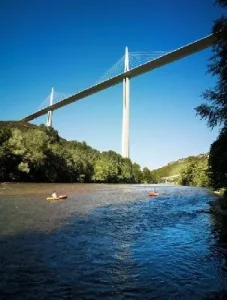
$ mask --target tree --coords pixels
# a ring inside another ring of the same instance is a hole
[[[202,95],[204,100],[209,103],[204,103],[199,106],[195,108],[197,115],[199,115],[203,118],[207,119],[207,125],[213,129],[215,126],[219,125],[227,127],[227,17],[222,17],[215,21],[212,32],[215,33],[222,31],[218,38],[217,43],[213,47],[212,51],[213,55],[210,59],[211,62],[208,66],[208,71],[212,76],[216,76],[217,80],[216,84],[213,89],[209,89],[205,91]],[[217,3],[222,6],[227,6],[227,0],[218,0]]]
[[[202,186],[204,187],[209,186],[209,179],[207,174],[208,164],[208,160],[206,157],[198,158],[194,157],[196,158],[191,158],[188,162],[182,169],[180,173],[179,183],[183,185],[190,186]]]
[[[22,133],[22,131],[18,129],[14,129],[8,143],[10,147],[13,154],[22,157],[18,167],[21,172],[29,173],[31,166],[38,166],[44,164],[45,157],[45,150],[47,147],[47,136],[43,131],[39,130],[29,130]]]
[[[220,134],[217,140],[211,145],[210,152],[209,160],[210,172],[210,178],[212,186],[217,189],[224,187],[227,187],[227,129],[223,129]]]
[[[208,71],[212,76],[216,76],[217,78],[216,84],[213,89],[208,89],[203,93],[203,97],[206,102],[197,107],[196,110],[197,114],[206,119],[208,127],[213,128],[220,125],[222,129],[216,141],[211,145],[208,163],[209,167],[209,177],[211,185],[215,188],[227,187],[227,157],[226,159],[227,131],[227,17],[223,16],[214,22],[212,33],[222,32],[218,35],[218,39],[212,50],[213,56],[210,58],[211,62],[208,66]],[[222,7],[227,7],[227,0],[216,0],[216,3]]]
[[[133,173],[134,181],[138,183],[141,183],[143,179],[143,176],[140,165],[136,163],[133,163],[132,167]]]
[[[223,7],[227,6],[227,0],[216,0],[216,3],[222,7]]]
[[[0,146],[1,146],[11,137],[11,133],[10,129],[6,127],[2,127],[1,129],[0,127]]]
[[[144,168],[143,169],[143,182],[146,183],[152,183],[152,178],[151,171],[146,167]]]
[[[122,181],[125,182],[129,183],[132,182],[133,178],[133,169],[131,160],[128,158],[122,158],[121,169]]]
[[[110,151],[106,152],[102,152],[99,157],[96,161],[94,167],[94,173],[93,180],[100,182],[106,182],[110,183],[113,182],[117,182],[119,178],[119,169],[118,154],[113,151]]]
[[[132,163],[131,159],[125,158],[113,151],[100,152],[87,145],[86,142],[68,141],[60,137],[57,131],[53,128],[42,125],[38,126],[27,123],[15,122],[8,122],[0,121],[0,181],[17,181],[62,182],[89,182],[93,181],[100,182],[124,182],[128,183],[133,182],[141,182],[143,178],[140,170],[140,166]]]

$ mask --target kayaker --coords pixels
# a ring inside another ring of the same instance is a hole
[[[54,198],[58,198],[58,197],[55,191],[52,193],[52,197]]]
[[[156,190],[155,188],[151,189],[154,190],[147,195],[149,196],[158,196],[159,194]]]

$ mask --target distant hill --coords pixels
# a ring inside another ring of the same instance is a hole
[[[196,156],[190,156],[186,158],[182,158],[176,161],[171,162],[165,166],[162,167],[151,171],[151,174],[155,181],[159,182],[172,181],[176,181],[180,174],[183,168],[184,169],[187,165],[187,164],[193,161],[197,161],[206,160],[208,159],[208,154],[200,154]]]

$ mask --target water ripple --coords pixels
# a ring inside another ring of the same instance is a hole
[[[58,189],[70,189],[71,193],[67,201],[59,203],[47,203],[44,195],[32,194],[27,186],[26,195],[22,195],[23,185],[17,185],[13,195],[14,185],[10,185],[5,194],[1,191],[0,205],[1,209],[0,228],[0,291],[2,299],[223,299],[227,294],[227,231],[225,226],[209,214],[209,202],[214,198],[206,189],[168,186],[158,186],[160,197],[148,199],[147,195],[152,186],[146,185],[81,185],[77,187],[58,184]],[[52,190],[53,186],[39,185],[46,194],[47,188]]]

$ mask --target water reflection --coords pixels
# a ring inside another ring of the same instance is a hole
[[[223,239],[226,228],[222,228],[208,213],[208,203],[213,196],[203,189],[159,186],[160,198],[146,198],[150,186],[106,186],[80,186],[80,192],[76,193],[72,188],[70,197],[67,201],[59,203],[49,203],[39,196],[47,192],[45,186],[38,196],[27,191],[25,196],[16,196],[12,193],[1,197],[0,242],[0,262],[1,266],[0,281],[0,292],[4,299],[66,299],[70,298],[81,299],[218,299],[224,297],[227,285],[226,266],[223,251],[227,249]]]
[[[226,284],[227,264],[227,215],[212,215],[210,216],[212,228],[211,226],[211,232],[214,237],[214,239],[213,243],[210,248],[210,258],[217,263],[216,264],[216,265],[219,270],[219,271],[222,276],[220,276],[220,285]],[[222,299],[227,299],[227,294],[225,289],[225,293],[223,290],[222,293]]]

